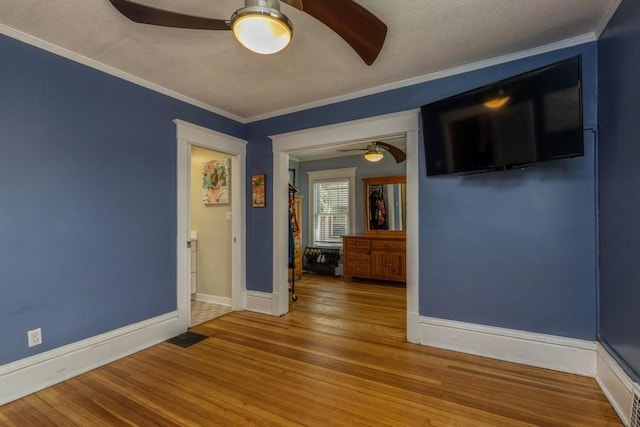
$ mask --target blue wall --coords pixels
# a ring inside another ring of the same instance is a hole
[[[594,160],[594,143],[590,133],[585,132],[585,158],[539,164],[529,169],[468,176],[429,179],[421,191],[421,265],[420,314],[429,316],[585,339],[595,340],[596,290]]]
[[[596,128],[597,49],[595,43],[575,47],[451,77],[258,122],[246,126],[5,37],[0,38],[0,216],[0,362],[4,364],[176,309],[175,274],[175,117],[249,140],[247,174],[266,173],[268,190],[272,173],[271,135],[401,111],[578,54],[584,55],[584,128]],[[526,170],[473,176],[425,178],[423,152],[420,159],[420,314],[586,339],[595,338],[595,222],[593,138],[586,137],[586,157],[553,162]],[[253,290],[272,291],[272,194],[268,192],[267,209],[247,209],[247,288]],[[45,344],[31,349],[26,348],[26,330],[42,326]]]
[[[406,167],[406,161],[398,164],[391,155],[386,154],[383,159],[376,163],[372,163],[366,160],[362,154],[358,155],[342,157],[337,158],[302,162],[298,163],[299,172],[296,178],[299,184],[300,193],[304,197],[303,208],[303,248],[309,245],[309,232],[310,228],[309,213],[310,202],[308,172],[331,169],[356,167],[355,188],[355,215],[356,229],[351,232],[351,234],[361,234],[365,232],[364,193],[364,184],[361,179],[376,177],[405,175]]]
[[[599,43],[599,172],[600,266],[600,337],[613,351],[621,363],[636,380],[640,380],[640,333],[638,329],[640,293],[640,265],[638,261],[640,250],[640,200],[637,195],[640,184],[640,169],[637,164],[640,157],[640,128],[638,124],[640,109],[640,84],[637,79],[640,68],[640,2],[627,0],[623,2],[610,22]]]
[[[590,131],[585,131],[585,157],[542,164],[528,170],[486,174],[467,177],[445,177],[427,178],[424,172],[424,153],[420,153],[420,314],[430,316],[585,339],[596,339],[595,145]],[[270,135],[412,109],[436,100],[579,54],[583,55],[584,127],[595,129],[597,122],[597,48],[595,43],[582,45],[446,78],[253,123],[247,126],[249,173],[272,172]],[[248,235],[253,237],[249,242],[247,288],[271,292],[272,263],[270,257],[272,245],[271,208],[248,210]]]
[[[165,313],[176,310],[175,260],[176,210],[176,133],[173,119],[179,118],[239,137],[244,137],[243,125],[0,35],[0,257],[0,365]],[[29,349],[26,345],[26,331],[41,326],[45,344]]]

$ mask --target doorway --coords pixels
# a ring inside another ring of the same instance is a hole
[[[191,321],[189,326],[194,326],[231,311],[232,300],[231,295],[231,285],[232,209],[230,189],[230,169],[231,157],[227,154],[191,144],[190,199],[190,262]]]
[[[418,284],[419,267],[418,262],[418,171],[419,167],[418,134],[419,129],[418,110],[404,112],[316,128],[303,131],[271,136],[273,143],[274,206],[273,219],[273,315],[285,315],[289,310],[289,299],[287,273],[288,244],[287,239],[287,194],[289,171],[289,153],[314,148],[337,146],[348,142],[395,134],[405,134],[407,141],[407,164],[406,168],[407,188],[407,280],[406,285],[407,341],[419,343]]]
[[[189,327],[191,319],[191,300],[192,295],[190,283],[192,266],[190,261],[192,236],[191,218],[192,210],[191,175],[192,171],[191,154],[214,150],[217,157],[229,159],[230,180],[229,185],[230,203],[214,205],[222,209],[220,213],[224,223],[230,222],[229,247],[223,248],[231,254],[229,262],[231,287],[230,294],[224,301],[230,304],[233,310],[242,310],[245,306],[244,296],[246,289],[245,273],[246,259],[246,188],[246,141],[179,120],[175,120],[177,131],[177,280],[177,308],[180,324],[185,330]],[[199,290],[196,282],[196,296]],[[200,200],[202,203],[202,194],[200,190]],[[196,242],[199,236],[195,233]]]

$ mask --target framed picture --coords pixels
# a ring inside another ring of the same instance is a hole
[[[252,207],[266,207],[266,178],[265,174],[256,174],[251,177],[252,203]]]
[[[219,160],[213,160],[203,163],[202,172],[202,196],[203,204],[208,206],[217,205],[224,205],[230,203],[230,175],[229,170],[230,158]]]

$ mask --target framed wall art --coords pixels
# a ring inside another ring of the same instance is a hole
[[[219,205],[225,205],[230,203],[230,173],[229,169],[230,159],[226,159],[209,161],[203,164],[202,173],[202,196],[203,204],[208,206]]]
[[[252,207],[266,207],[266,178],[265,174],[256,174],[251,177],[252,205]]]

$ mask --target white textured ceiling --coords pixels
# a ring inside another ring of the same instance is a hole
[[[285,4],[280,7],[294,23],[294,39],[284,51],[270,56],[257,55],[243,48],[233,37],[231,31],[206,31],[163,28],[133,23],[118,13],[107,0],[0,0],[0,31],[12,35],[15,30],[48,42],[210,106],[244,121],[405,80],[578,37],[599,34],[621,0],[359,0],[360,4],[382,19],[388,26],[387,41],[373,66],[366,66],[359,57],[341,38],[315,19]],[[135,0],[140,3],[189,14],[226,19],[245,3],[241,0]]]

